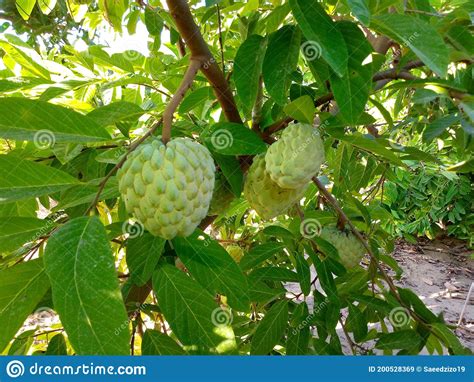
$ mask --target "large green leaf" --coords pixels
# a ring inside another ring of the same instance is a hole
[[[145,232],[140,236],[128,239],[127,244],[127,252],[126,259],[128,268],[129,268],[131,277],[134,283],[140,286],[145,284],[151,277],[153,273],[164,248],[166,241],[161,238],[153,236],[147,232]]]
[[[53,221],[26,217],[0,217],[0,253],[16,249],[23,244],[37,239],[48,232],[54,225]]]
[[[249,251],[241,260],[239,264],[243,270],[249,270],[275,255],[275,254],[281,252],[285,248],[284,244],[277,242],[270,242],[256,246]]]
[[[48,166],[6,155],[0,155],[0,204],[28,198],[40,196],[61,190],[72,185],[79,184],[80,182],[68,174],[64,172]]]
[[[431,69],[440,76],[445,77],[447,73],[447,69],[449,61],[449,51],[442,38],[434,27],[420,18],[414,16],[390,13],[374,16],[370,25],[375,30],[392,38],[401,44],[407,46]]]
[[[36,3],[36,0],[15,0],[17,10],[24,20],[28,20],[34,7]]]
[[[301,42],[301,33],[299,29],[294,26],[286,25],[270,35],[267,49],[265,55],[262,69],[265,86],[268,92],[274,99],[277,103],[282,105],[287,102],[287,94],[292,78],[292,73],[296,70],[299,54],[299,49]]]
[[[258,35],[252,35],[243,42],[236,54],[234,62],[234,80],[237,92],[241,100],[243,109],[246,114],[250,113],[256,100],[257,96],[263,61],[265,55],[267,39]]]
[[[258,326],[252,339],[251,348],[251,354],[256,355],[265,355],[271,352],[275,345],[277,345],[284,334],[288,318],[288,300],[283,300],[274,304],[268,311]]]
[[[9,98],[0,98],[0,137],[8,139],[32,141],[41,146],[46,143],[50,146],[59,142],[81,143],[105,141],[111,138],[107,131],[96,123],[93,119],[66,108],[41,101],[17,97],[11,97]]]
[[[422,339],[416,331],[411,329],[407,329],[390,333],[382,334],[376,344],[375,347],[379,349],[389,350],[400,349],[412,349],[416,348],[422,344]]]
[[[233,331],[230,325],[232,315],[228,316],[227,323],[215,319],[221,312],[221,308],[216,303],[212,294],[205,290],[202,286],[175,267],[168,265],[163,265],[153,274],[153,288],[157,296],[160,308],[174,333],[181,343],[192,351],[199,353],[224,352],[230,352],[234,350],[236,345]]]
[[[167,335],[156,330],[149,329],[144,332],[142,343],[142,355],[185,355],[186,353],[172,338]]]
[[[372,73],[371,64],[367,64],[363,65],[364,60],[369,56],[372,50],[370,45],[360,29],[353,23],[346,21],[336,22],[337,28],[343,36],[349,53],[348,68],[342,77],[332,72],[330,78],[331,87],[340,110],[341,115],[346,122],[352,125],[356,124],[366,105],[371,87],[372,81]]]
[[[32,77],[40,77],[46,80],[50,80],[50,73],[44,66],[40,65],[37,61],[41,61],[38,54],[34,50],[30,48],[28,49],[23,46],[21,48],[18,46],[2,40],[0,40],[0,49],[3,49],[7,54],[9,58],[10,58],[20,65],[23,69],[32,74]],[[30,0],[24,0],[27,1],[32,1]]]
[[[370,23],[370,17],[371,17],[369,8],[368,4],[368,0],[348,0],[348,4],[351,10],[354,15],[360,22],[366,26]]]
[[[105,228],[97,217],[80,217],[70,221],[56,231],[49,239],[46,248],[44,258],[46,270],[51,282],[54,306],[67,333],[72,346],[79,355],[128,355],[130,336],[128,319],[120,290],[113,257]]]
[[[46,293],[50,286],[48,279],[45,272],[42,259],[38,259],[21,263],[0,271],[0,321],[2,325],[0,332],[0,353],[6,346],[20,328],[27,317],[38,304]]]
[[[105,127],[113,124],[117,122],[124,121],[136,122],[142,114],[143,115],[146,111],[141,108],[141,107],[134,103],[123,101],[114,102],[105,106],[97,108],[90,112],[87,116],[91,118],[99,125]]]
[[[246,278],[237,264],[227,252],[219,243],[197,229],[192,235],[186,238],[175,238],[172,242],[176,252],[179,257],[183,262],[191,275],[208,291],[214,293],[220,293],[226,295],[230,306],[241,311],[248,311],[250,303],[248,293],[248,284]]]
[[[201,136],[210,149],[220,154],[227,155],[252,155],[261,153],[266,150],[266,145],[256,133],[241,124],[226,122],[221,122],[211,126],[204,131]]]
[[[348,54],[344,39],[337,27],[330,17],[326,13],[320,3],[312,0],[290,0],[290,4],[292,12],[298,23],[307,41],[307,48],[311,47],[317,53],[314,58],[320,54],[323,58],[339,76],[343,76],[347,69]]]

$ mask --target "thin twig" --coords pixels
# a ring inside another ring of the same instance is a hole
[[[171,131],[172,125],[173,115],[180,103],[184,97],[187,91],[191,86],[199,70],[203,66],[202,60],[195,58],[191,57],[189,66],[178,89],[175,93],[166,107],[163,113],[163,117],[162,140],[165,145],[170,141],[171,137]]]

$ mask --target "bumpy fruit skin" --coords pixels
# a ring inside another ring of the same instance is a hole
[[[246,180],[244,186],[244,195],[254,210],[264,219],[269,219],[284,213],[288,208],[301,199],[305,192],[308,185],[295,189],[284,189],[278,186],[270,177],[265,168],[265,156],[261,154],[254,158],[254,160],[248,171]]]
[[[166,146],[158,138],[142,145],[130,155],[118,173],[119,190],[124,200],[127,211],[135,216],[151,234],[170,240],[177,236],[185,237],[190,235],[207,214],[212,196],[215,179],[215,166],[211,155],[205,147],[187,138],[177,138],[170,141]]]
[[[229,254],[234,260],[234,261],[238,263],[242,258],[244,256],[244,252],[242,248],[240,246],[236,245],[230,245],[226,247],[226,249]]]
[[[283,132],[280,139],[269,147],[265,156],[266,164],[266,169],[273,181],[277,183],[280,187],[292,189],[299,188],[308,183],[318,172],[324,160],[324,146],[317,130],[308,124],[298,124],[290,124]]]
[[[213,194],[209,210],[209,215],[219,215],[225,212],[235,197],[231,190],[230,191],[230,186],[221,172],[216,173],[215,185]]]
[[[337,227],[325,227],[321,230],[320,237],[333,245],[338,251],[342,263],[347,269],[352,268],[359,264],[366,251],[362,244],[359,241],[351,232],[340,231]]]

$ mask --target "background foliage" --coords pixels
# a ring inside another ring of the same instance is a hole
[[[441,316],[434,315],[412,291],[396,287],[390,275],[400,272],[392,256],[394,238],[450,235],[473,242],[473,196],[472,185],[474,134],[472,1],[353,0],[317,2],[308,0],[169,2],[93,0],[0,0],[0,323],[0,352],[11,354],[342,354],[344,341],[352,353],[370,354],[467,353]],[[115,169],[126,154],[149,135],[157,135],[162,113],[181,82],[196,42],[186,39],[170,8],[187,3],[212,55],[204,56],[200,72],[177,110],[172,136],[190,136],[209,147],[233,201],[217,216],[208,217],[191,237],[166,242],[145,232],[140,223],[129,220],[118,192]],[[264,152],[291,120],[313,123],[314,116],[325,143],[326,164],[298,206],[274,220],[261,221],[241,195],[244,176],[253,155]],[[316,235],[319,227],[336,223],[349,225],[363,233],[371,252],[357,268],[346,269],[340,264],[337,250]],[[36,329],[16,335],[29,315],[44,310],[53,312],[61,318],[46,330]],[[141,49],[119,50],[107,46],[120,33],[133,35]],[[236,109],[222,111],[222,87],[214,92],[220,76],[236,98],[229,101]],[[286,283],[296,283],[302,294],[294,295],[284,289]],[[320,186],[324,183],[338,201],[334,205]]]

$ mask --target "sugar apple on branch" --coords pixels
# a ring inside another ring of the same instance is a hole
[[[308,183],[318,172],[324,160],[324,147],[317,129],[308,124],[297,123],[289,125],[283,132],[279,140],[270,146],[265,156],[266,165],[266,169],[272,180],[278,184],[282,188],[294,189],[299,188]]]
[[[302,198],[306,190],[306,185],[296,189],[283,189],[271,179],[265,168],[265,157],[262,153],[254,158],[253,162],[248,171],[244,187],[244,195],[254,210],[264,219],[269,219],[277,216],[285,212],[291,206]]]
[[[177,138],[164,145],[160,139],[155,138],[151,142],[143,144],[130,154],[123,166],[118,172],[119,190],[124,200],[127,211],[136,217],[151,234],[170,240],[177,236],[185,237],[190,235],[207,214],[212,196],[215,179],[215,166],[210,152],[203,146],[188,138]]]
[[[356,237],[351,232],[341,231],[336,227],[331,226],[325,227],[321,230],[320,237],[333,245],[338,251],[341,262],[347,269],[352,268],[358,265],[366,252],[364,247]]]

